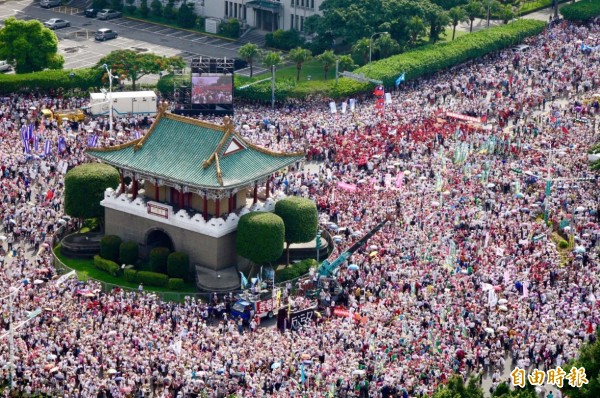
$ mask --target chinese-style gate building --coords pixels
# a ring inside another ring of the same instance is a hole
[[[240,216],[251,211],[273,211],[276,198],[269,198],[272,175],[287,167],[298,167],[303,158],[301,153],[286,154],[275,152],[253,145],[235,132],[232,121],[226,117],[223,126],[169,113],[162,105],[156,120],[144,137],[121,145],[90,149],[87,154],[120,170],[121,184],[117,189],[107,188],[102,204],[105,209],[105,233],[117,235],[124,240],[137,241],[144,256],[152,247],[164,247],[189,254],[190,262],[196,273],[198,287],[207,290],[225,290],[239,287],[238,265],[242,262],[235,252],[235,233]],[[125,179],[132,181],[126,185]]]

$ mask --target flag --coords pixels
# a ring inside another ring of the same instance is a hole
[[[564,134],[568,134],[569,132],[569,130],[564,126],[563,125],[561,129]]]
[[[34,150],[37,152],[39,149],[39,137],[40,136],[36,135],[34,137]]]
[[[29,140],[33,139],[34,124],[30,124],[27,129],[27,139]]]
[[[64,275],[63,275],[56,280],[56,286],[59,286],[71,277],[76,276],[76,272],[74,270]]]
[[[30,153],[29,141],[26,139],[25,138],[22,142],[23,144],[25,154],[26,153]]]
[[[182,346],[182,341],[180,340],[178,340],[170,346],[175,353],[179,356],[181,354]]]
[[[258,279],[258,283],[262,282],[263,267],[261,265],[260,271],[257,278]]]
[[[241,272],[240,271],[241,279],[241,289],[245,289],[248,284],[248,281],[244,274]]]
[[[396,88],[398,88],[401,82],[405,81],[405,73],[403,73],[396,79],[395,84]]]
[[[379,97],[384,95],[385,91],[384,92],[384,87],[381,85],[377,85],[373,93],[374,95]]]
[[[333,102],[333,101],[329,103],[330,109],[330,111],[332,114],[337,113],[337,108],[335,102]]]
[[[349,102],[350,111],[352,111],[352,113],[355,109],[356,104],[356,100],[354,99],[350,99]]]
[[[51,141],[48,139],[45,140],[44,149],[44,155],[46,156],[50,155],[51,151]]]
[[[23,125],[20,131],[22,139],[22,140],[26,140],[27,138],[27,126]]]
[[[136,140],[141,138],[141,133],[139,131],[135,131],[134,136]]]
[[[98,135],[95,135],[88,137],[88,147],[96,147],[98,139]]]
[[[64,152],[66,149],[66,142],[64,137],[60,137],[58,141],[58,146],[59,152]]]
[[[304,384],[306,380],[306,375],[304,369],[304,363],[302,363],[300,367],[301,375],[300,383]]]

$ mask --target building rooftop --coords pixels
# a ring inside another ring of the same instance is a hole
[[[278,153],[252,144],[235,132],[232,121],[227,117],[223,126],[169,113],[162,107],[156,120],[146,135],[140,139],[122,145],[90,149],[86,152],[92,157],[119,168],[124,169],[191,187],[210,189],[225,189],[238,187],[254,182],[297,162],[304,158],[303,153]]]

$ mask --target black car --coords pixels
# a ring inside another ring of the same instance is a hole
[[[86,9],[84,15],[85,13],[85,17],[91,18],[95,18],[97,16],[98,10],[93,8],[89,8],[91,9]]]

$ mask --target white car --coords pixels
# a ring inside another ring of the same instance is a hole
[[[0,73],[8,72],[8,71],[12,70],[12,67],[7,61],[3,60],[1,61],[0,62]]]
[[[53,18],[43,23],[44,26],[48,28],[53,30],[67,27],[71,26],[69,21],[57,18]]]

